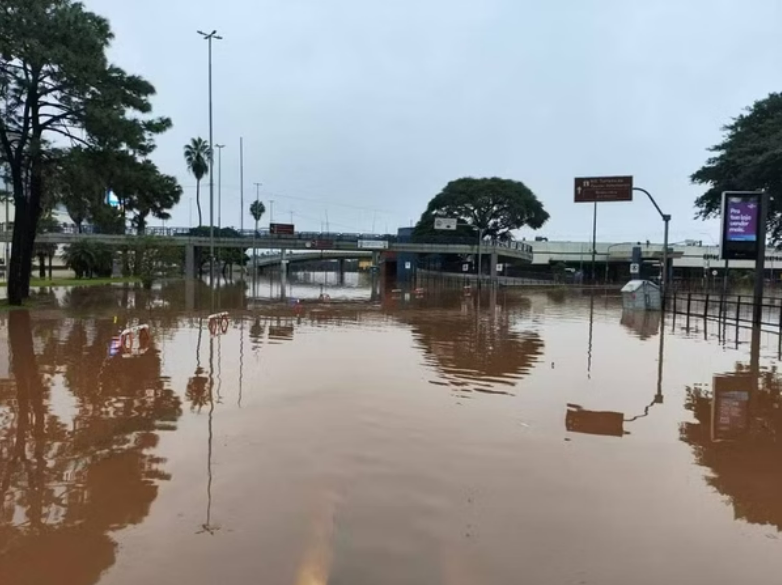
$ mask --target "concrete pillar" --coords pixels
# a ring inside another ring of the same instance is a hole
[[[345,260],[341,258],[338,262],[338,269],[339,273],[338,282],[340,286],[344,286],[345,282]]]
[[[379,252],[373,252],[372,255],[371,282],[371,300],[374,301],[378,300],[379,296],[379,286],[378,286],[380,278],[380,256]]]
[[[195,246],[191,244],[187,244],[185,247],[185,277],[189,279],[190,278],[197,278],[195,263]]]
[[[490,258],[490,274],[492,283],[496,283],[498,274],[497,272],[498,256],[496,249],[492,251]]]
[[[281,262],[280,266],[281,288],[281,299],[285,300],[287,296],[286,292],[287,282],[287,265],[288,261],[286,257],[286,251],[283,247],[281,250]]]

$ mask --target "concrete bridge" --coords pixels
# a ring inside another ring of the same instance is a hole
[[[372,258],[372,252],[359,250],[353,251],[343,251],[323,250],[315,252],[293,252],[284,256],[280,253],[268,254],[258,256],[255,264],[260,268],[272,266],[280,264],[282,260],[287,260],[288,263],[297,263],[318,261],[325,260],[339,260],[368,258]],[[250,263],[252,266],[252,257]]]
[[[417,255],[430,254],[478,255],[479,250],[485,256],[492,276],[496,275],[496,266],[500,257],[531,264],[533,257],[532,247],[527,242],[484,242],[480,244],[472,238],[445,236],[403,237],[391,235],[303,232],[287,235],[272,234],[265,230],[244,230],[236,237],[214,237],[215,248],[273,249],[281,251],[280,256],[269,257],[268,264],[280,263],[284,260],[292,260],[297,253],[311,252],[311,259],[318,259],[323,254],[343,254],[351,258],[371,256],[375,266],[385,263],[394,268],[398,276],[408,278],[410,272],[415,269]],[[152,236],[165,239],[166,244],[185,247],[185,270],[188,275],[196,275],[195,248],[209,248],[212,243],[210,237],[192,236],[189,228],[148,228],[143,236]],[[139,236],[135,233],[117,234],[79,233],[74,230],[65,229],[61,231],[39,234],[35,240],[40,243],[71,244],[77,241],[88,240],[115,246],[133,245]],[[0,242],[9,242],[12,235],[10,231],[1,231]],[[305,261],[298,257],[293,261]]]

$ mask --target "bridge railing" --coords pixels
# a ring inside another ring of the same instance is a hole
[[[446,244],[470,246],[475,246],[476,240],[471,237],[442,235],[412,236],[400,238],[396,235],[384,234],[351,233],[337,232],[297,232],[293,234],[272,234],[267,227],[256,231],[251,229],[239,230],[233,230],[240,238],[249,240],[254,237],[284,241],[354,242],[359,240],[368,241],[386,241],[390,244],[401,242],[416,244]],[[115,231],[103,231],[93,225],[83,225],[80,232],[76,226],[66,224],[59,227],[56,233],[78,235],[125,235],[134,236],[139,235],[135,228],[126,228],[125,232],[119,234]],[[193,236],[193,228],[187,227],[175,227],[149,226],[144,230],[144,235],[163,237],[184,237]],[[486,248],[493,247],[511,249],[532,253],[532,248],[529,243],[516,241],[500,242],[485,241],[482,245]],[[202,237],[206,234],[197,234]]]

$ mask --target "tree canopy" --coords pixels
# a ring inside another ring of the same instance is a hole
[[[5,97],[0,114],[0,148],[9,166],[15,206],[14,230],[8,292],[9,302],[19,305],[29,293],[29,268],[38,220],[41,216],[48,177],[45,169],[52,160],[63,152],[62,143],[94,149],[109,156],[131,156],[144,160],[154,151],[154,137],[171,127],[169,118],[149,117],[154,87],[141,77],[129,74],[108,61],[106,51],[113,37],[107,20],[85,9],[83,4],[74,0],[3,0],[0,9],[0,91]],[[58,140],[58,148],[51,144],[51,140]]]
[[[539,229],[549,219],[549,215],[534,193],[522,182],[493,177],[495,178],[462,178],[448,183],[443,190],[430,201],[415,229],[417,235],[434,234],[434,217],[456,218],[460,225],[458,233],[474,233],[479,229],[483,230],[484,236],[494,240],[506,240],[512,238],[512,231],[524,227]]]
[[[769,211],[769,236],[775,242],[782,242],[782,93],[772,93],[766,98],[756,102],[723,128],[725,134],[723,140],[709,149],[712,154],[704,166],[691,176],[693,183],[707,186],[707,191],[697,198],[695,203],[699,216],[705,219],[719,215],[721,202],[721,192],[729,190],[752,191],[765,189],[771,196]]]
[[[266,210],[263,202],[257,200],[253,202],[250,206],[250,213],[256,222],[259,222],[261,218],[264,214]]]

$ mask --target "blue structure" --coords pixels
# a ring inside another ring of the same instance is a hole
[[[400,285],[409,283],[414,281],[418,258],[416,253],[400,253],[397,253],[397,265],[396,269],[397,283]],[[414,229],[413,227],[398,228],[398,243],[404,243],[411,242]]]

